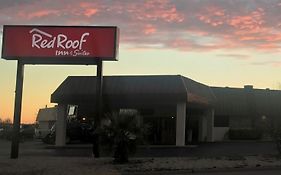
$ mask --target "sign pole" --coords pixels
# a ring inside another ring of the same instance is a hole
[[[96,115],[94,119],[94,127],[97,131],[95,134],[93,145],[93,153],[96,158],[100,157],[99,140],[99,136],[98,129],[100,126],[101,120],[103,113],[103,75],[103,63],[102,59],[98,59],[97,62],[97,68],[96,87]]]
[[[29,25],[4,25],[3,30],[2,53],[1,57],[7,60],[18,60],[15,98],[14,113],[12,142],[11,147],[11,158],[15,159],[18,158],[19,149],[20,129],[23,85],[24,73],[24,64],[49,64],[84,65],[97,65],[96,86],[96,99],[94,100],[95,104],[95,113],[93,126],[95,130],[93,134],[93,153],[95,157],[99,157],[99,129],[103,112],[103,91],[102,93],[103,85],[103,61],[118,61],[119,35],[119,29],[115,26],[51,26]],[[62,39],[56,39],[60,37]],[[47,38],[43,40],[42,38]]]
[[[16,86],[15,95],[14,114],[13,125],[12,143],[11,145],[11,155],[10,155],[12,159],[16,159],[18,158],[19,148],[20,130],[21,115],[22,101],[23,82],[24,76],[24,63],[20,61],[18,61],[17,68]]]

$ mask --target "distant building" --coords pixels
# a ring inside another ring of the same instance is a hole
[[[251,86],[246,86],[243,88],[230,88],[212,87],[202,84],[180,75],[156,75],[152,76],[104,76],[104,91],[103,96],[104,108],[104,112],[118,111],[121,109],[134,109],[138,111],[141,117],[141,122],[152,124],[152,131],[149,140],[151,144],[165,144],[181,146],[194,142],[206,142],[221,141],[229,137],[233,130],[246,130],[247,132],[256,128],[262,129],[271,122],[278,119],[281,112],[281,91],[255,89]],[[69,104],[78,106],[77,117],[84,118],[91,118],[95,117],[96,78],[83,76],[74,77],[70,76],[55,91],[51,97],[51,102],[58,103],[58,126],[60,126],[60,133],[65,132],[66,109]],[[57,139],[57,145],[63,145],[63,133]]]
[[[39,110],[36,119],[35,136],[37,138],[43,138],[49,133],[51,128],[55,123],[57,119],[57,107],[53,107],[47,108],[48,107],[40,109]]]

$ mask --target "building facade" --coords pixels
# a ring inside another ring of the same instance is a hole
[[[152,131],[149,137],[150,144],[161,144],[183,146],[190,143],[197,142],[210,142],[224,140],[230,129],[250,129],[259,125],[259,119],[263,122],[266,120],[277,119],[280,113],[281,92],[279,91],[253,89],[250,85],[243,88],[232,88],[210,87],[180,75],[156,75],[154,76],[105,76],[103,90],[103,109],[104,113],[118,111],[124,109],[134,109],[138,111],[142,123],[149,123],[152,127]],[[95,118],[96,81],[95,77],[79,76],[77,77],[68,77],[55,91],[51,96],[51,103],[58,103],[57,138],[56,136],[58,146],[64,145],[67,109],[67,105],[78,105],[77,118]]]

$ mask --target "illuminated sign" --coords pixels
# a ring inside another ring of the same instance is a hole
[[[28,26],[6,25],[5,24],[3,32],[3,37],[2,58],[9,60],[34,60],[38,63],[43,62],[49,59],[53,60],[55,62],[62,62],[65,60],[75,63],[78,59],[88,60],[92,59],[113,60],[117,60],[118,48],[118,27],[86,26]]]

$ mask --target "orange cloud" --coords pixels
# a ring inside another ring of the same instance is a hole
[[[264,50],[279,50],[280,48],[281,47],[274,43],[267,43],[265,44],[260,44],[258,47],[259,49]]]
[[[86,9],[84,13],[85,16],[90,17],[93,15],[95,15],[98,11],[98,9],[90,8],[91,9]]]
[[[86,2],[82,2],[78,5],[80,5],[80,7],[85,8],[89,8],[87,7],[92,6],[92,3]]]
[[[84,13],[83,14],[88,17],[90,17],[94,15],[99,11],[97,7],[98,7],[98,5],[94,3],[85,2],[81,2],[80,4],[79,2],[79,6],[84,10]]]
[[[34,11],[29,13],[22,11],[18,12],[17,14],[19,17],[29,19],[29,20],[34,18],[38,18],[45,17],[51,15],[59,15],[59,11],[55,10],[51,10],[43,9],[45,10]]]
[[[7,3],[8,8],[2,8],[0,12],[0,23],[7,24],[38,24],[36,23],[45,24],[90,25],[94,24],[105,25],[116,25],[120,28],[122,33],[121,42],[132,45],[132,47],[140,47],[144,46],[157,48],[159,44],[165,48],[171,47],[174,49],[182,48],[179,50],[201,50],[243,48],[250,48],[259,50],[270,49],[275,52],[281,40],[281,33],[280,20],[281,22],[280,7],[277,2],[269,2],[270,7],[259,1],[254,3],[249,1],[232,3],[229,1],[222,2],[218,0],[194,1],[160,0],[148,1],[144,0],[132,1],[83,1],[83,2],[72,0],[64,1],[57,1],[51,5],[50,0],[43,0],[39,2],[35,1],[29,1],[25,3]],[[179,38],[184,41],[175,42],[175,38]],[[176,45],[180,45],[180,47],[173,47]],[[10,13],[14,10],[17,13]],[[149,36],[153,33],[153,37]]]
[[[155,33],[157,31],[155,27],[153,25],[147,24],[149,25],[146,25],[143,32],[145,33],[143,34],[147,34],[146,35]]]
[[[239,30],[236,33],[236,34],[241,35],[251,33],[258,33],[263,31],[263,25],[265,21],[263,19],[264,14],[265,14],[263,9],[262,8],[258,8],[257,10],[252,12],[248,15],[240,16],[235,16],[231,18],[228,22],[229,25]]]

